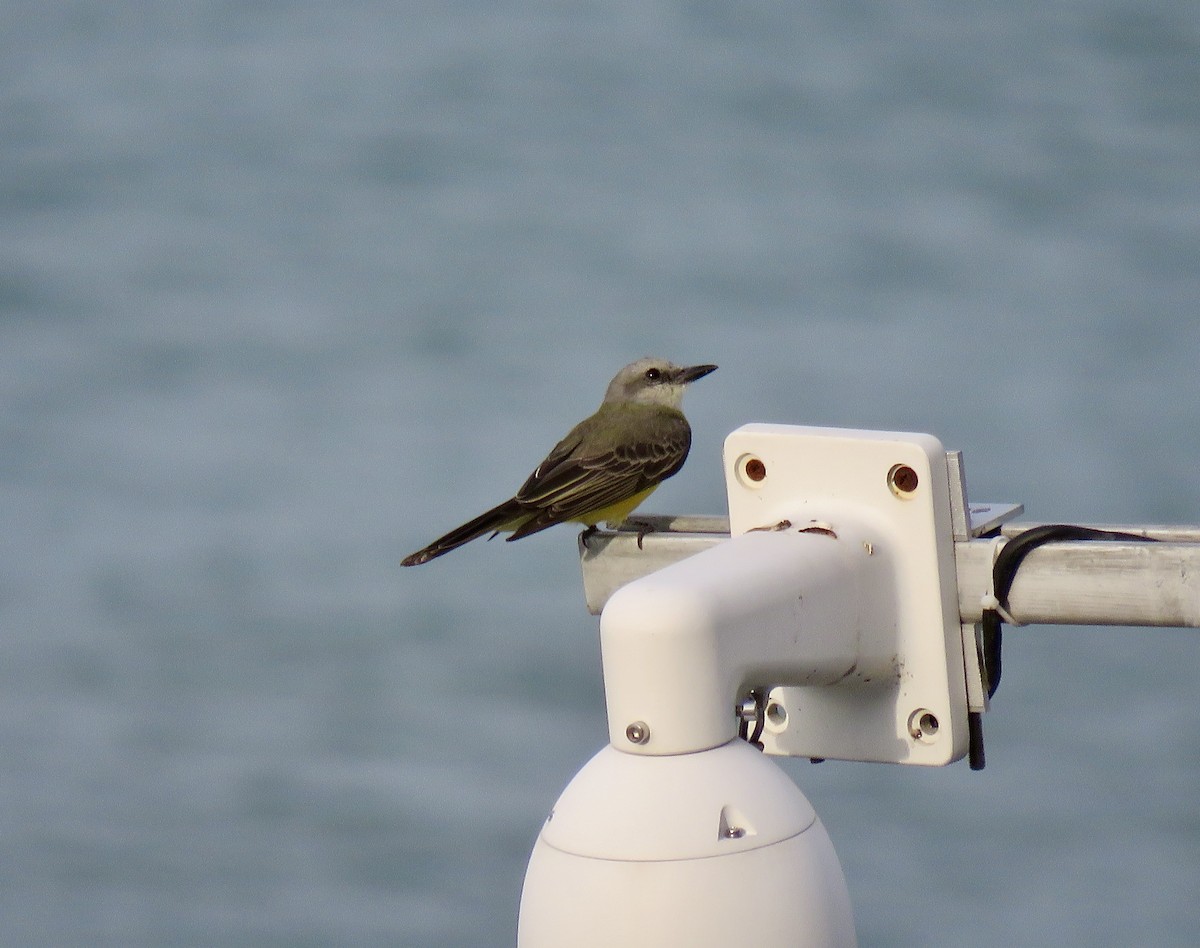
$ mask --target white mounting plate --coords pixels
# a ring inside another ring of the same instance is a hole
[[[761,739],[768,754],[944,766],[964,755],[967,748],[967,711],[946,451],[931,435],[751,423],[734,431],[726,438],[724,459],[732,536],[763,528],[806,529],[830,530],[834,542],[858,544],[870,552],[871,568],[864,571],[858,604],[862,655],[886,654],[894,673],[864,683],[852,674],[836,685],[797,686],[767,680],[767,714]]]

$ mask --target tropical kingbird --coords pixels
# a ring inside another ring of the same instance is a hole
[[[662,359],[644,358],[622,368],[609,384],[600,409],[574,427],[547,455],[513,497],[403,559],[402,566],[420,565],[485,534],[511,531],[510,542],[563,522],[580,522],[592,530],[601,522],[621,522],[665,480],[682,468],[690,449],[691,429],[680,408],[685,386],[717,369],[715,365],[680,367]]]

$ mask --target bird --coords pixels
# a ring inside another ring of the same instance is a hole
[[[572,428],[534,469],[515,495],[401,560],[404,567],[424,564],[485,534],[511,533],[509,543],[563,522],[577,522],[586,526],[585,536],[595,531],[599,522],[621,523],[665,480],[681,470],[691,446],[691,429],[680,407],[686,386],[718,369],[716,365],[678,366],[665,359],[646,357],[626,365],[611,380],[598,410]]]

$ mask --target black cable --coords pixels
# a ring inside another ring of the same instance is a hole
[[[977,711],[968,711],[968,753],[970,769],[974,771],[984,770],[986,763],[982,731],[982,713]]]
[[[1029,528],[1008,541],[996,556],[992,573],[993,596],[996,606],[983,609],[981,620],[981,659],[984,684],[989,698],[993,697],[1000,683],[1002,668],[1002,613],[1008,614],[1008,596],[1020,565],[1029,553],[1046,543],[1075,540],[1094,541],[1147,541],[1155,539],[1136,534],[1063,524],[1050,524]],[[968,712],[969,763],[972,770],[983,770],[986,763],[982,731],[982,715],[978,712]]]
[[[1007,611],[1007,599],[1019,567],[1027,555],[1035,549],[1047,543],[1077,540],[1092,541],[1154,541],[1154,538],[1136,534],[1063,524],[1048,524],[1031,528],[1008,540],[996,557],[993,567],[993,594],[1000,609]],[[1002,617],[998,608],[983,609],[981,624],[983,668],[988,697],[993,697],[999,684],[1002,670]]]

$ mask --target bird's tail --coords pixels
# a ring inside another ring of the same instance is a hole
[[[413,566],[422,564],[453,550],[485,534],[512,529],[523,511],[522,506],[513,498],[491,509],[434,541],[425,547],[402,560],[401,566]]]

